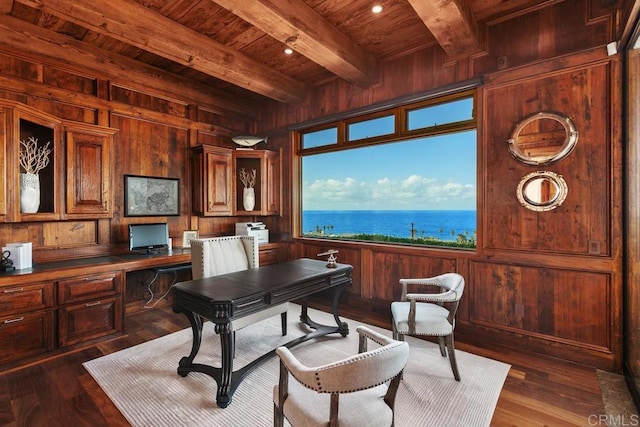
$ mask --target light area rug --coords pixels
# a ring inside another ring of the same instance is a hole
[[[209,426],[252,427],[273,425],[272,388],[278,382],[279,360],[276,355],[257,368],[240,383],[229,406],[223,410],[216,406],[216,382],[205,374],[192,372],[183,378],[176,373],[178,361],[190,352],[192,337],[190,328],[175,333],[86,362],[84,366],[126,418],[134,426]],[[461,351],[455,351],[462,381],[455,381],[447,358],[441,356],[437,345],[423,340],[407,337],[410,347],[410,356],[396,400],[396,427],[412,426],[489,426],[510,365]],[[237,331],[235,370],[264,353],[307,332],[309,328],[299,323],[300,305],[290,304],[288,334],[285,338],[281,336],[279,315]],[[338,335],[311,340],[294,347],[292,351],[302,362],[310,366],[325,364],[358,353],[358,335],[354,329],[363,323],[342,317],[349,324],[350,334],[345,338]],[[219,340],[210,322],[206,322],[202,346],[194,362],[219,366]],[[309,308],[310,319],[320,323],[335,324],[331,315]],[[391,336],[391,331],[367,325],[373,329]]]

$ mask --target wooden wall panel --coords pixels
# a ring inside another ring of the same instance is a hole
[[[612,152],[610,144],[611,126],[609,118],[610,90],[610,65],[606,62],[579,69],[545,75],[494,87],[485,87],[483,106],[485,110],[483,144],[485,148],[483,160],[487,185],[483,187],[485,206],[484,224],[482,224],[484,246],[488,249],[517,250],[532,252],[550,252],[562,254],[588,254],[594,243],[601,249],[599,255],[611,255],[611,212],[609,203],[612,193]],[[540,111],[551,111],[571,117],[579,134],[576,148],[568,157],[552,164],[535,167],[522,164],[510,156],[507,141],[515,125],[524,117]],[[515,200],[518,183],[525,175],[538,170],[549,170],[561,175],[568,184],[568,195],[563,205],[553,211],[535,212],[520,206]]]
[[[190,191],[185,191],[185,182],[188,182],[189,168],[188,130],[180,128],[118,115],[112,115],[111,122],[113,127],[120,130],[114,137],[114,156],[113,173],[116,191],[114,195],[114,217],[112,221],[114,243],[124,243],[128,242],[127,224],[131,223],[152,222],[169,222],[170,237],[182,239],[182,231],[190,229],[189,217],[191,206]],[[125,217],[124,204],[124,178],[126,174],[179,179],[179,200],[181,216],[177,217],[151,217],[133,218]]]
[[[432,277],[447,272],[457,272],[456,261],[455,257],[442,258],[438,257],[428,257],[413,255],[409,256],[405,254],[380,251],[376,251],[372,254],[371,263],[372,293],[371,298],[389,301],[399,300],[401,293],[401,288],[398,281],[402,278],[409,278]]]
[[[576,345],[597,347],[608,350],[611,344],[609,325],[610,313],[611,275],[604,273],[595,273],[565,270],[479,262],[472,262],[469,281],[474,284],[469,288],[470,322],[501,329],[506,329],[536,336],[545,335],[547,339],[569,341]]]
[[[63,222],[47,223],[43,224],[43,239],[42,246],[46,248],[61,248],[77,246],[98,245],[98,240],[97,225],[96,221],[80,221],[68,222]]]

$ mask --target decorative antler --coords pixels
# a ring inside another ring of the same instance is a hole
[[[21,166],[25,171],[27,173],[36,174],[49,164],[49,154],[51,153],[51,149],[49,149],[50,141],[43,147],[38,147],[38,142],[37,138],[29,137],[27,142],[22,140],[20,142],[21,147],[19,155],[19,161]]]
[[[240,180],[243,184],[245,188],[252,188],[255,186],[256,176],[256,169],[252,169],[250,173],[249,173],[243,168],[241,168],[239,172],[240,174],[239,178]]]

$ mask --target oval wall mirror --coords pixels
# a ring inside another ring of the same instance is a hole
[[[561,205],[566,198],[568,190],[567,184],[561,175],[547,171],[541,171],[539,172],[534,172],[523,177],[518,186],[517,191],[517,195],[518,199],[523,206],[534,211],[546,211],[554,209]]]
[[[518,160],[529,165],[544,165],[564,158],[574,149],[578,139],[578,133],[573,122],[569,117],[550,112],[540,112],[525,118],[516,125],[508,141],[511,154]]]

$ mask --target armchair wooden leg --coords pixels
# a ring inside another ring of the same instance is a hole
[[[278,406],[274,402],[274,427],[283,427],[284,421],[283,413],[279,410]]]
[[[282,336],[286,336],[287,334],[287,312],[283,312],[282,314],[281,312],[281,322]]]
[[[446,350],[445,337],[441,336],[439,336],[438,339],[439,346],[442,357],[446,357]]]
[[[457,363],[455,356],[454,343],[454,339],[453,334],[445,338],[447,349],[449,354],[449,358],[454,377],[456,381],[460,381],[460,375],[458,370]]]

